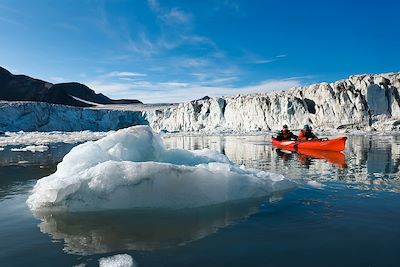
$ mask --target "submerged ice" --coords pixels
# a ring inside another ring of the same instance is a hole
[[[121,209],[138,208],[188,208],[206,206],[230,201],[257,198],[269,195],[273,192],[285,190],[292,187],[292,183],[279,175],[235,165],[225,156],[216,152],[206,150],[198,151],[191,151],[180,149],[166,149],[160,137],[147,126],[135,126],[112,133],[104,138],[94,142],[90,141],[73,148],[58,166],[55,173],[39,180],[35,186],[27,202],[31,210],[52,209],[83,210]]]

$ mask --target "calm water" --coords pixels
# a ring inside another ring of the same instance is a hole
[[[226,137],[212,137],[165,137],[166,146],[190,149],[210,148],[221,152],[237,163],[282,174],[299,182],[299,187],[282,195],[274,195],[269,198],[196,209],[175,211],[124,211],[77,213],[32,214],[24,202],[37,179],[55,172],[57,164],[74,145],[59,144],[51,145],[49,151],[43,153],[11,152],[8,147],[0,153],[0,266],[73,266],[79,264],[98,266],[98,258],[123,253],[130,254],[139,266],[400,266],[400,178],[399,174],[400,156],[400,136],[350,136],[344,155],[338,154],[301,155],[271,147],[270,136]],[[322,189],[314,188],[306,184],[310,180],[315,180],[325,185]]]

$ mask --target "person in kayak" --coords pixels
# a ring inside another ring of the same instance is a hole
[[[310,126],[306,124],[300,132],[298,138],[299,141],[303,141],[318,140],[318,138],[312,131]]]
[[[278,134],[276,139],[279,141],[288,140],[297,140],[297,136],[295,135],[289,130],[287,124],[283,125],[283,129]]]

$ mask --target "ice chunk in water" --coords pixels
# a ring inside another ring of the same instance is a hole
[[[120,254],[112,256],[100,258],[99,261],[99,267],[131,267],[136,266],[131,256],[127,254]]]
[[[29,146],[28,146],[20,148],[11,148],[11,151],[18,152],[28,152],[26,151],[35,152],[44,152],[48,150],[49,148],[49,147],[44,145],[40,145],[34,146],[36,145],[31,145]]]
[[[160,137],[147,126],[135,126],[115,132],[100,140],[79,145],[70,151],[59,165],[55,173],[38,181],[27,201],[29,207],[33,210],[48,208],[56,209],[81,210],[123,209],[136,208],[190,208],[222,203],[229,201],[256,198],[270,195],[273,192],[287,190],[293,186],[292,182],[279,175],[235,165],[225,156],[216,152],[208,151],[191,151],[180,149],[166,149]]]
[[[307,184],[312,187],[317,189],[321,189],[325,187],[325,185],[316,181],[312,180],[310,181],[308,181]]]

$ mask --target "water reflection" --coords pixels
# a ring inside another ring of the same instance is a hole
[[[7,146],[4,150],[0,151],[0,200],[6,199],[20,193],[27,192],[31,189],[31,185],[26,183],[28,180],[35,180],[53,173],[56,169],[57,164],[61,161],[64,155],[69,152],[74,145],[70,144],[55,144],[50,146],[49,150],[43,153],[37,152],[38,153],[26,152],[14,152],[10,150],[12,146]]]
[[[324,160],[330,163],[338,166],[343,169],[347,167],[345,156],[342,152],[329,151],[315,150],[303,149],[299,149],[291,151],[277,148],[275,150],[278,156],[282,158],[284,162],[285,161],[289,161],[294,159],[293,155],[296,155],[297,159],[301,165],[309,168],[312,164],[313,159],[317,159]]]
[[[229,226],[257,212],[261,204],[265,199],[227,203],[203,208],[179,210],[127,210],[102,212],[70,213],[38,213],[34,215],[41,220],[39,227],[41,232],[49,235],[55,240],[64,240],[64,250],[69,253],[86,255],[111,252],[121,250],[133,250],[146,251],[183,245],[189,242],[203,238],[214,233],[219,229]],[[281,195],[271,196],[271,199],[280,199]]]
[[[350,186],[365,189],[400,191],[399,167],[400,163],[400,136],[348,136],[344,154],[321,153],[317,155],[311,151],[302,151],[298,154],[282,151],[278,151],[271,145],[271,136],[173,136],[164,138],[167,147],[175,147],[189,149],[198,149],[209,148],[225,154],[236,163],[260,169],[279,173],[293,179],[338,180],[346,182]]]

